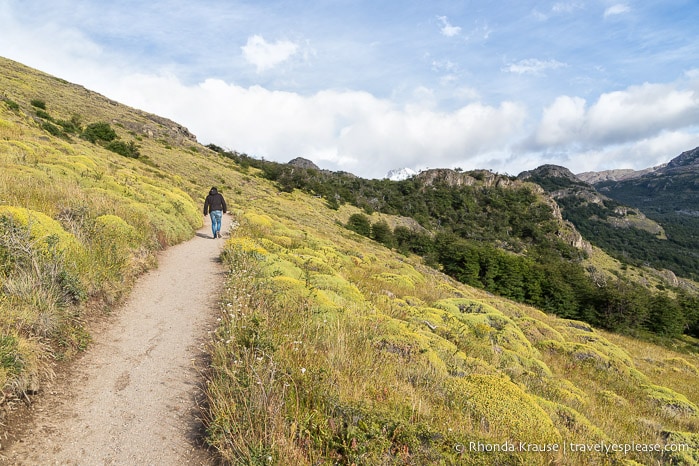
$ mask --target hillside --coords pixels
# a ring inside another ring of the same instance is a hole
[[[6,60],[0,60],[0,192],[3,241],[0,245],[1,379],[6,406],[28,393],[41,395],[41,382],[55,370],[54,359],[68,360],[89,346],[87,324],[124,298],[138,274],[153,264],[154,251],[190,238],[201,224],[199,206],[212,183],[226,194],[238,223],[221,256],[229,271],[220,305],[220,324],[211,341],[206,410],[207,440],[228,464],[277,464],[699,464],[699,357],[596,329],[580,321],[560,318],[451,279],[413,252],[415,243],[401,252],[345,228],[353,214],[366,215],[373,226],[380,221],[421,233],[429,228],[405,216],[337,202],[273,181],[255,160],[218,153],[198,144],[182,126],[113,102],[89,91]],[[497,213],[503,203],[536,199],[535,206],[548,205],[542,193],[533,188],[509,191],[504,186],[482,189],[491,178],[486,172],[467,175],[479,183],[450,199],[469,203],[470,193],[484,202],[494,193],[490,210],[472,213],[515,226],[517,217]],[[539,233],[546,244],[557,235],[537,228],[552,225],[553,205],[540,211],[542,221],[500,249],[483,247],[473,252],[513,261],[535,246]],[[90,141],[79,136],[96,123],[107,123],[119,139]],[[349,175],[340,176],[347,189],[367,186]],[[411,193],[414,199],[449,192],[435,189]],[[495,233],[480,226],[472,245]],[[554,255],[578,250],[564,242]],[[684,337],[685,349],[697,341]]]
[[[628,257],[638,251],[660,255],[667,250],[646,245],[647,236],[662,241],[662,228],[635,210],[605,199],[609,206],[600,207],[594,200],[603,198],[593,188],[579,181],[568,170],[561,167],[551,169],[552,177],[535,176],[519,179],[483,170],[464,171],[443,169],[428,170],[403,181],[365,180],[346,173],[334,173],[304,164],[282,164],[252,159],[246,155],[214,148],[224,156],[240,164],[257,168],[283,192],[297,189],[325,199],[328,207],[336,209],[345,204],[361,208],[363,212],[352,216],[347,227],[405,254],[418,254],[429,264],[459,281],[567,318],[579,319],[606,329],[637,335],[649,333],[669,338],[687,334],[699,337],[699,299],[694,282],[679,279],[671,270],[655,270],[640,258]],[[383,218],[371,223],[366,215],[374,212],[401,219],[400,224]],[[556,197],[557,188],[570,185],[577,189],[559,191],[574,194]],[[573,223],[564,219],[565,214],[578,223],[588,238],[583,238]]]
[[[696,232],[699,231],[699,215],[696,207],[699,201],[699,189],[696,182],[699,177],[699,148],[685,152],[674,158],[668,163],[640,176],[628,179],[616,180],[600,180],[593,185],[601,193],[619,203],[641,210],[650,219],[662,225],[668,241],[660,241],[646,236],[647,249],[631,255],[635,258],[642,260],[658,268],[671,269],[678,275],[696,280],[699,276],[699,237]]]
[[[659,276],[663,274],[671,278],[667,284],[693,289],[694,284],[676,278],[674,273],[691,278],[697,277],[694,271],[699,271],[699,263],[692,254],[687,254],[687,248],[678,248],[674,236],[670,240],[661,224],[645,215],[641,208],[623,204],[597,191],[594,186],[583,181],[564,167],[546,165],[533,170],[521,173],[518,178],[535,182],[544,188],[557,202],[564,218],[572,223],[585,239],[625,263],[643,267],[649,274]],[[659,275],[652,267],[659,270],[669,269]]]
[[[582,227],[591,234],[585,236],[591,241],[599,241],[599,232],[595,231],[598,235],[592,234],[595,229],[588,226],[585,221],[591,222],[595,221],[617,229],[633,229],[645,231],[661,239],[666,239],[662,226],[646,217],[639,209],[631,208],[622,205],[599,193],[589,184],[582,181],[565,168],[551,165],[545,165],[533,170],[524,172],[518,175],[518,179],[533,181],[538,184],[555,199],[564,212],[564,217],[572,222],[579,231]],[[628,232],[622,233],[628,235]]]

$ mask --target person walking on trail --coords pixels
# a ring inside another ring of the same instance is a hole
[[[225,200],[222,194],[218,192],[217,187],[212,187],[204,202],[204,208],[203,212],[205,216],[209,213],[211,220],[211,224],[213,236],[213,239],[217,238],[221,238],[220,230],[221,226],[222,215],[227,212],[227,208]]]

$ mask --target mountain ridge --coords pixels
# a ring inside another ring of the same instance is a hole
[[[593,184],[604,181],[621,181],[627,179],[631,179],[640,177],[648,173],[654,172],[665,167],[667,163],[656,166],[640,170],[626,169],[615,169],[598,171],[582,172],[575,175],[580,179],[588,183]]]

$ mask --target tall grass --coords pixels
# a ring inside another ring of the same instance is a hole
[[[683,389],[678,383],[697,383],[697,358],[686,359],[682,375],[665,373],[677,382],[660,382],[640,371],[634,356],[585,323],[559,319],[461,285],[407,257],[398,256],[343,229],[334,215],[298,193],[264,199],[264,205],[240,211],[241,224],[227,244],[224,257],[229,269],[228,288],[221,303],[221,323],[212,346],[213,366],[206,390],[211,400],[207,411],[209,440],[229,464],[620,464],[624,462],[691,464],[698,418],[696,391]],[[629,444],[690,444],[690,452],[599,452],[469,451],[472,445],[490,448],[509,444],[549,446]]]
[[[43,379],[51,377],[55,360],[68,358],[84,349],[91,341],[86,329],[90,313],[108,309],[120,301],[142,271],[154,265],[156,251],[191,237],[201,222],[198,193],[205,190],[199,184],[213,165],[207,162],[193,171],[194,156],[183,148],[175,148],[166,156],[178,159],[177,163],[167,163],[175,169],[171,174],[153,165],[166,157],[155,142],[143,140],[143,151],[150,165],[125,158],[82,140],[57,138],[44,131],[34,120],[36,109],[30,102],[40,100],[54,118],[83,122],[124,120],[132,123],[149,121],[145,115],[123,106],[105,105],[79,88],[32,71],[2,59],[1,85],[11,96],[12,107],[0,101],[0,343],[0,399],[13,399],[38,390]],[[128,135],[121,127],[117,127],[122,139]],[[176,173],[187,174],[193,181],[185,180]],[[83,113],[81,119],[75,115],[78,110]]]

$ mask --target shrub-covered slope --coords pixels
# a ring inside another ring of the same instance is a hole
[[[51,376],[54,361],[64,359],[84,348],[90,340],[84,325],[91,311],[108,308],[123,297],[137,274],[154,264],[154,253],[163,247],[192,237],[196,228],[201,225],[200,202],[212,182],[225,191],[229,186],[220,173],[220,161],[201,154],[212,153],[198,144],[186,130],[173,122],[123,106],[95,93],[4,59],[0,59],[0,385],[3,399],[38,390],[42,378]],[[115,140],[138,150],[122,154]]]
[[[627,264],[667,269],[680,276],[696,279],[699,269],[699,261],[696,256],[696,244],[691,243],[693,232],[691,223],[682,223],[692,215],[686,207],[692,204],[691,200],[693,193],[692,183],[696,176],[691,173],[691,166],[683,170],[660,168],[649,174],[619,181],[600,181],[593,186],[579,179],[564,167],[545,165],[534,170],[521,173],[518,178],[536,182],[555,198],[560,207],[564,218],[572,222],[586,239]],[[662,184],[662,188],[651,190],[649,180],[656,184]],[[613,199],[599,192],[595,187],[614,197]],[[657,214],[664,213],[664,217]]]
[[[208,390],[210,398],[209,431],[212,442],[231,463],[260,464],[635,464],[697,464],[699,359],[600,331],[582,322],[557,318],[459,283],[423,265],[417,256],[404,257],[341,227],[357,209],[328,210],[320,199],[294,192],[276,195],[270,186],[268,195],[239,206],[237,226],[223,256],[230,269],[227,291],[221,303],[221,322],[213,348],[213,367]],[[244,185],[243,197],[259,196],[260,183]],[[625,453],[611,451],[626,448],[642,450]]]
[[[348,228],[402,252],[419,254],[428,263],[460,281],[567,318],[579,319],[606,329],[636,335],[645,334],[672,338],[686,334],[699,337],[699,300],[695,283],[679,280],[671,271],[658,271],[648,267],[631,267],[614,260],[583,239],[572,223],[564,221],[557,201],[537,184],[484,170],[465,171],[442,169],[429,170],[404,181],[365,180],[346,173],[324,171],[296,159],[287,165],[253,159],[243,154],[228,152],[212,147],[237,163],[258,168],[284,192],[299,189],[325,199],[328,207],[335,209],[347,202],[365,211],[349,217]],[[588,218],[588,209],[567,208],[564,213],[578,212],[582,215],[581,229],[588,235],[591,224],[638,249],[649,250],[642,235],[628,239],[628,231],[651,234],[637,228],[643,223],[647,228],[659,226],[649,221],[644,223],[627,214],[618,219],[636,227],[627,229],[620,235],[619,225]],[[550,170],[563,176],[530,176],[550,191],[552,186],[581,187],[581,183],[564,167],[554,167]],[[401,217],[397,223],[384,218],[371,222],[366,215],[373,212]],[[592,235],[595,242],[606,248],[610,243],[601,235]]]
[[[597,330],[582,322],[557,318],[460,283],[423,264],[420,256],[400,254],[343,227],[358,209],[346,205],[329,208],[326,201],[297,191],[282,193],[255,168],[200,147],[182,126],[109,101],[98,95],[6,60],[0,60],[0,229],[0,380],[4,399],[36,389],[42,377],[50,376],[55,358],[67,358],[90,343],[85,327],[96,311],[120,301],[139,272],[153,264],[154,251],[190,237],[201,222],[199,206],[210,185],[216,184],[229,199],[238,222],[223,256],[230,270],[220,308],[220,324],[211,346],[212,363],[208,385],[207,439],[231,464],[627,464],[640,463],[697,464],[699,358]],[[384,214],[379,218],[394,226],[406,221]],[[612,448],[638,448],[647,451],[611,452]]]

